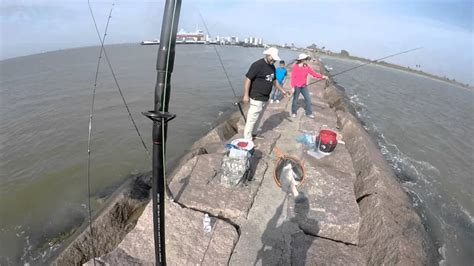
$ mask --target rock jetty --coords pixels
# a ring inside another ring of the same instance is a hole
[[[237,113],[222,123],[194,144],[192,150],[184,156],[170,177],[169,187],[172,200],[167,201],[166,226],[166,244],[168,265],[397,265],[422,265],[431,264],[429,252],[431,245],[420,219],[377,147],[359,122],[349,111],[342,94],[335,86],[319,82],[310,86],[315,119],[307,118],[300,106],[296,119],[290,116],[291,101],[287,98],[278,103],[269,105],[262,120],[261,135],[265,138],[255,140],[256,150],[252,160],[250,173],[246,181],[234,188],[223,186],[219,179],[222,159],[226,151],[223,145],[242,136],[244,123]],[[114,249],[98,247],[97,265],[153,265],[155,260],[153,238],[152,207],[149,202],[135,226]],[[277,159],[274,147],[303,161],[306,175],[305,181],[298,189],[300,195],[297,199],[276,185],[272,177]],[[304,133],[314,133],[323,126],[338,132],[343,140],[330,155],[319,160],[307,154],[308,148],[295,140]],[[56,264],[63,262],[93,264],[90,258],[66,251],[56,259]],[[203,219],[206,212],[211,218],[212,232],[203,231]]]

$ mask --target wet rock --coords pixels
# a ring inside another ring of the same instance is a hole
[[[93,221],[93,236],[94,250],[91,245],[91,236],[88,225],[84,223],[73,238],[75,240],[61,249],[58,256],[49,264],[56,265],[75,265],[84,263],[93,257],[93,250],[98,254],[104,254],[113,250],[133,227],[137,221],[140,214],[149,200],[149,188],[148,184],[149,176],[136,176],[128,182],[121,186],[107,201],[107,205]]]
[[[358,198],[368,194],[388,192],[401,202],[408,202],[409,198],[401,188],[394,175],[392,170],[388,165],[377,147],[368,134],[356,120],[353,116],[348,113],[338,112],[342,126],[342,132],[346,142],[346,146],[350,153],[352,158],[357,177],[355,184],[356,195]]]
[[[361,251],[358,247],[307,235],[303,233],[298,233],[293,235],[292,234],[291,251],[291,259],[292,265],[366,265],[366,260]]]
[[[348,106],[345,104],[343,95],[342,94],[334,85],[331,85],[326,88],[324,95],[325,100],[327,101],[330,107],[337,111],[341,111],[346,112],[349,110]]]
[[[377,194],[364,197],[359,203],[362,217],[360,231],[360,245],[364,250],[367,255],[369,265],[430,265],[427,254],[428,240],[426,233],[417,214],[413,211],[411,206],[407,204],[400,205],[392,202],[393,198]]]
[[[388,264],[393,265],[422,265],[431,264],[428,254],[432,248],[420,219],[411,205],[408,197],[396,180],[392,171],[368,134],[351,114],[343,112],[337,112],[348,149],[353,159],[353,164],[357,174],[357,179],[355,183],[355,189],[361,213],[360,238],[359,244],[365,252],[369,264],[374,265]]]

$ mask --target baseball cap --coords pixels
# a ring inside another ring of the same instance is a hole
[[[276,61],[280,61],[281,59],[278,55],[278,49],[274,47],[271,47],[267,49],[263,52],[263,54],[272,56],[272,58]]]

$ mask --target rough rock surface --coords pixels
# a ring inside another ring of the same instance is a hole
[[[211,213],[212,215],[226,218],[235,221],[246,218],[248,211],[252,205],[255,194],[262,180],[264,172],[268,169],[266,163],[262,161],[257,165],[253,164],[249,178],[253,181],[234,188],[227,188],[221,184],[218,175],[221,166],[222,154],[206,154],[195,157],[183,166],[181,171],[175,176],[169,186],[174,199],[178,202],[190,208],[196,209]]]
[[[195,211],[181,207],[175,203],[169,203],[167,206],[166,221],[166,253],[168,265],[226,265],[233,248],[238,238],[238,233],[234,227],[221,219],[211,218],[212,231],[209,233],[204,232],[202,222],[204,214],[200,212]],[[131,231],[114,251],[98,259],[98,261],[112,265],[154,265],[155,258],[154,253],[153,230],[152,211],[152,206],[150,202],[147,206],[142,216],[139,220],[135,228]]]
[[[292,235],[291,250],[291,264],[294,265],[366,265],[366,259],[363,255],[359,247],[336,242],[307,235],[303,233],[297,233]]]
[[[141,212],[146,205],[149,199],[149,182],[150,176],[138,176],[133,178],[130,182],[124,184],[117,192],[112,195],[108,201],[108,207],[103,210],[94,220],[92,228],[94,233],[93,236],[94,250],[91,245],[92,244],[89,228],[84,226],[80,232],[71,243],[63,248],[53,262],[50,263],[53,265],[74,265],[81,264],[85,262],[95,254],[103,254],[112,250],[116,247],[125,236],[134,226]]]
[[[316,119],[306,117],[300,105],[296,119],[289,116],[291,101],[287,98],[278,103],[270,104],[263,116],[260,134],[264,139],[255,139],[256,148],[249,177],[244,183],[234,188],[227,188],[221,185],[218,176],[224,151],[223,144],[243,135],[243,119],[237,114],[211,131],[193,146],[197,149],[186,156],[174,172],[169,185],[174,202],[168,202],[166,215],[168,265],[226,265],[416,265],[433,264],[428,257],[429,242],[420,220],[378,149],[345,104],[342,96],[333,85],[326,87],[322,81],[310,86],[313,108]],[[154,260],[151,205],[149,204],[134,229],[114,251],[100,257],[101,264],[118,265],[152,265]],[[321,159],[316,159],[306,153],[307,149],[295,139],[304,132],[313,133],[323,125],[337,131],[347,144],[340,143],[332,154]],[[302,161],[306,168],[306,178],[295,196],[287,188],[279,188],[274,181],[274,169],[278,159],[276,150]],[[203,229],[204,212],[212,215],[212,233],[205,233]],[[86,252],[78,247],[77,253]]]
[[[309,238],[318,240],[319,248],[332,250],[334,257],[322,260],[320,264],[331,264],[338,261],[351,261],[349,257],[354,255],[356,264],[364,264],[365,260],[362,255],[362,250],[352,245],[347,245],[339,242],[357,244],[360,218],[358,207],[354,193],[355,174],[352,165],[352,160],[344,145],[338,146],[338,151],[324,159],[324,166],[320,166],[322,160],[317,160],[312,157],[303,155],[304,147],[294,140],[302,133],[296,129],[302,129],[304,124],[310,124],[314,127],[315,122],[303,116],[300,112],[298,118],[291,118],[287,116],[291,103],[284,100],[280,103],[269,106],[263,119],[269,119],[274,122],[267,122],[262,130],[268,127],[281,134],[275,145],[285,154],[304,160],[306,168],[306,178],[304,184],[299,187],[299,197],[295,200],[293,196],[287,192],[278,188],[273,180],[273,168],[277,159],[274,153],[269,155],[269,167],[272,171],[267,172],[248,217],[241,225],[241,235],[230,261],[230,265],[288,265],[302,262],[292,256],[298,256],[306,259],[311,265],[318,261],[319,254],[315,251],[306,257],[306,250],[296,251],[297,248],[302,248],[305,244],[293,241],[292,235],[299,233],[303,235],[307,234],[318,236]],[[334,111],[327,113],[333,116],[326,121],[332,121],[332,125],[336,125],[336,117]],[[322,95],[321,87],[316,87],[313,96]],[[316,111],[322,104],[316,103],[313,107]],[[346,252],[340,259],[338,254],[340,250]],[[334,243],[331,245],[323,246],[327,243]],[[336,163],[331,160],[342,160]],[[278,125],[272,125],[277,121]],[[308,241],[307,246],[312,245]]]
[[[355,192],[359,205],[361,217],[361,222],[359,236],[359,244],[366,254],[368,264],[373,265],[389,264],[394,265],[413,265],[432,264],[430,253],[433,248],[429,241],[420,219],[414,210],[406,193],[402,190],[390,168],[368,134],[354,116],[347,112],[338,111],[337,115],[347,147],[352,157],[357,177],[355,184]],[[335,87],[329,87],[332,102],[337,102],[337,92]],[[337,104],[344,105],[341,102]]]
[[[319,236],[346,243],[354,244],[358,244],[359,238],[359,225],[360,219],[359,214],[359,210],[354,193],[352,180],[344,173],[325,168],[317,168],[307,165],[306,170],[307,175],[304,185],[300,187],[301,197],[306,197],[299,202],[295,202],[295,206],[300,209],[299,213],[295,213],[291,207],[290,210],[291,216],[299,217],[298,222],[300,229],[306,233],[315,236]]]

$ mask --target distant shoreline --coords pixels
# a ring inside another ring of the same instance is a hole
[[[327,54],[321,53],[317,53],[320,55],[325,55],[343,59],[347,59],[360,61],[364,63],[368,63],[370,62],[373,64],[387,67],[404,71],[411,73],[416,74],[434,79],[439,81],[443,81],[453,85],[459,86],[465,89],[474,91],[474,86],[470,86],[469,84],[465,84],[457,81],[453,79],[450,79],[446,77],[442,77],[432,74],[424,72],[420,70],[413,69],[409,67],[406,67],[390,63],[383,61],[374,61],[364,58],[349,55],[349,56],[342,55],[338,53]]]

